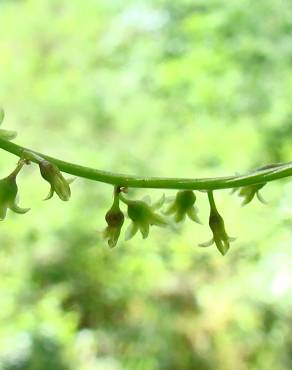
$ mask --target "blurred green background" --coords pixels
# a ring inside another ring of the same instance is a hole
[[[134,174],[189,177],[227,175],[245,171],[267,163],[292,160],[292,5],[290,1],[268,0],[113,0],[0,0],[0,103],[6,112],[3,128],[19,131],[17,143],[66,160],[103,169]],[[150,237],[144,242],[139,235],[126,244],[122,239],[117,248],[110,250],[100,236],[104,226],[104,216],[112,201],[112,189],[107,185],[79,179],[72,185],[72,200],[66,204],[56,198],[43,202],[49,188],[34,165],[23,170],[18,180],[20,187],[20,206],[33,208],[24,216],[11,213],[1,225],[0,272],[0,370],[237,370],[292,369],[292,248],[292,183],[290,179],[268,184],[261,193],[270,203],[265,207],[256,200],[246,207],[240,209],[240,200],[226,191],[216,193],[218,207],[224,216],[228,234],[238,238],[224,259],[215,248],[201,249],[196,246],[212,237],[208,227],[208,206],[205,194],[198,192],[197,201],[204,227],[188,221],[176,230],[153,228]],[[12,170],[17,158],[1,150],[0,162],[2,178]],[[149,194],[156,200],[163,191],[131,190],[133,197]]]

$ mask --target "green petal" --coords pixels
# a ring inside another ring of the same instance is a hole
[[[140,231],[142,235],[143,239],[147,238],[149,234],[149,224],[140,224],[139,227]]]
[[[228,239],[227,240],[223,240],[219,239],[221,240],[215,240],[215,242],[216,246],[220,253],[224,256],[228,251],[230,247],[230,245]]]
[[[131,223],[128,228],[125,235],[125,239],[126,241],[129,240],[134,237],[138,230],[138,225],[137,227],[136,223]]]
[[[248,195],[244,196],[243,194],[244,199],[241,204],[241,206],[244,206],[248,204],[253,200],[254,196],[254,194],[250,194],[252,195]]]
[[[20,207],[14,203],[9,207],[13,212],[21,214],[23,214],[27,213],[30,209],[31,208],[22,208]]]
[[[185,220],[185,213],[179,210],[176,212],[175,218],[175,222],[177,223],[181,222]]]
[[[50,190],[46,198],[42,199],[45,200],[43,201],[51,199],[53,197],[54,191],[53,187],[51,186]]]
[[[203,224],[202,223],[199,218],[197,214],[197,212],[195,208],[194,207],[190,209],[187,212],[189,218],[193,221],[199,224]]]
[[[108,237],[108,244],[110,248],[114,248],[116,246],[118,239],[120,235],[120,229],[115,229],[114,231],[110,231]]]
[[[52,184],[54,188],[55,191],[61,200],[66,201],[67,201],[70,199],[71,193],[70,188],[68,182],[64,179],[62,175],[60,175],[54,179],[54,181]]]
[[[258,190],[256,193],[256,195],[257,197],[260,202],[266,205],[268,203],[262,196]]]
[[[208,247],[209,247],[214,243],[214,239],[212,237],[212,239],[206,242],[198,244],[199,247],[205,247],[203,248]]]

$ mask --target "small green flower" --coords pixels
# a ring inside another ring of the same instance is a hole
[[[210,191],[208,194],[210,204],[210,208],[209,225],[213,234],[213,238],[208,242],[199,244],[199,246],[204,247],[209,247],[214,243],[221,254],[224,255],[226,254],[230,247],[230,242],[234,241],[236,238],[229,237],[226,232],[223,218],[221,216],[217,210],[213,196],[213,193]]]
[[[185,219],[186,215],[192,220],[198,223],[201,223],[199,219],[197,214],[197,210],[194,205],[196,201],[196,196],[193,191],[189,190],[182,190],[177,193],[175,200],[173,202],[166,211],[165,214],[174,214],[174,218],[177,223],[182,221]]]
[[[1,129],[0,130],[0,138],[2,139],[9,140],[13,140],[17,135],[18,134],[14,131],[12,131]],[[1,125],[4,119],[5,115],[4,111],[1,107],[0,110],[0,125]]]
[[[31,208],[22,208],[17,205],[16,200],[18,191],[18,187],[16,182],[16,178],[24,163],[20,161],[17,166],[15,170],[7,177],[0,180],[0,220],[4,220],[6,216],[7,209],[9,209],[16,213],[23,214],[29,211]]]
[[[128,208],[128,215],[132,222],[126,233],[126,240],[130,239],[136,234],[139,229],[144,239],[148,237],[150,226],[154,225],[163,227],[167,225],[167,221],[159,214],[155,210],[161,206],[164,200],[164,197],[159,201],[155,204],[151,206],[149,202],[141,200],[133,201],[135,200],[129,200],[123,197],[122,196],[122,201],[127,204]]]
[[[107,240],[108,238],[108,245],[112,248],[116,246],[122,227],[124,223],[124,215],[119,206],[119,194],[116,192],[114,195],[114,201],[112,206],[108,212],[106,214],[105,219],[107,223],[107,226],[103,233],[103,235]]]
[[[266,202],[261,195],[259,191],[261,189],[267,184],[265,183],[261,183],[259,184],[249,185],[239,188],[240,189],[234,189],[234,193],[237,190],[238,190],[238,195],[243,198],[242,205],[242,206],[246,205],[252,201],[255,196],[256,195],[259,201],[265,204],[266,204]]]
[[[51,199],[55,191],[60,199],[64,201],[68,201],[71,195],[70,184],[71,180],[67,180],[65,179],[57,166],[50,162],[42,159],[39,163],[40,172],[42,177],[48,182],[50,183],[51,187],[48,195],[45,200]]]

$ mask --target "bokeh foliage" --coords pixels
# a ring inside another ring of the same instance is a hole
[[[1,0],[0,5],[0,103],[6,110],[5,128],[19,131],[17,142],[54,156],[104,169],[143,175],[211,176],[243,172],[268,162],[291,160],[292,22],[292,7],[289,1],[207,0],[114,0]],[[238,237],[225,259],[214,249],[198,249],[197,244],[211,237],[207,226],[208,212],[205,194],[197,194],[202,226],[189,222],[176,230],[153,229],[149,238],[142,242],[139,236],[110,250],[101,237],[105,214],[112,201],[112,188],[105,185],[78,179],[72,186],[72,200],[65,204],[56,198],[42,203],[48,189],[35,167],[26,168],[19,181],[22,205],[33,209],[23,217],[10,213],[1,226],[0,272],[0,370],[178,370],[291,369],[292,282],[291,267],[292,184],[289,179],[265,186],[263,194],[270,204],[264,207],[255,200],[245,208],[239,208],[239,200],[222,191],[215,194],[229,233]],[[1,150],[1,177],[6,176],[15,164],[16,158]],[[161,192],[134,190],[133,196],[151,195],[158,198]]]

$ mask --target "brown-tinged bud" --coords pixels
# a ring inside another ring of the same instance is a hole
[[[40,172],[42,177],[48,182],[50,183],[51,187],[48,195],[45,200],[51,199],[55,191],[60,199],[67,202],[70,198],[71,194],[70,186],[69,185],[70,181],[65,179],[59,169],[56,165],[46,160],[41,160],[39,163]]]

